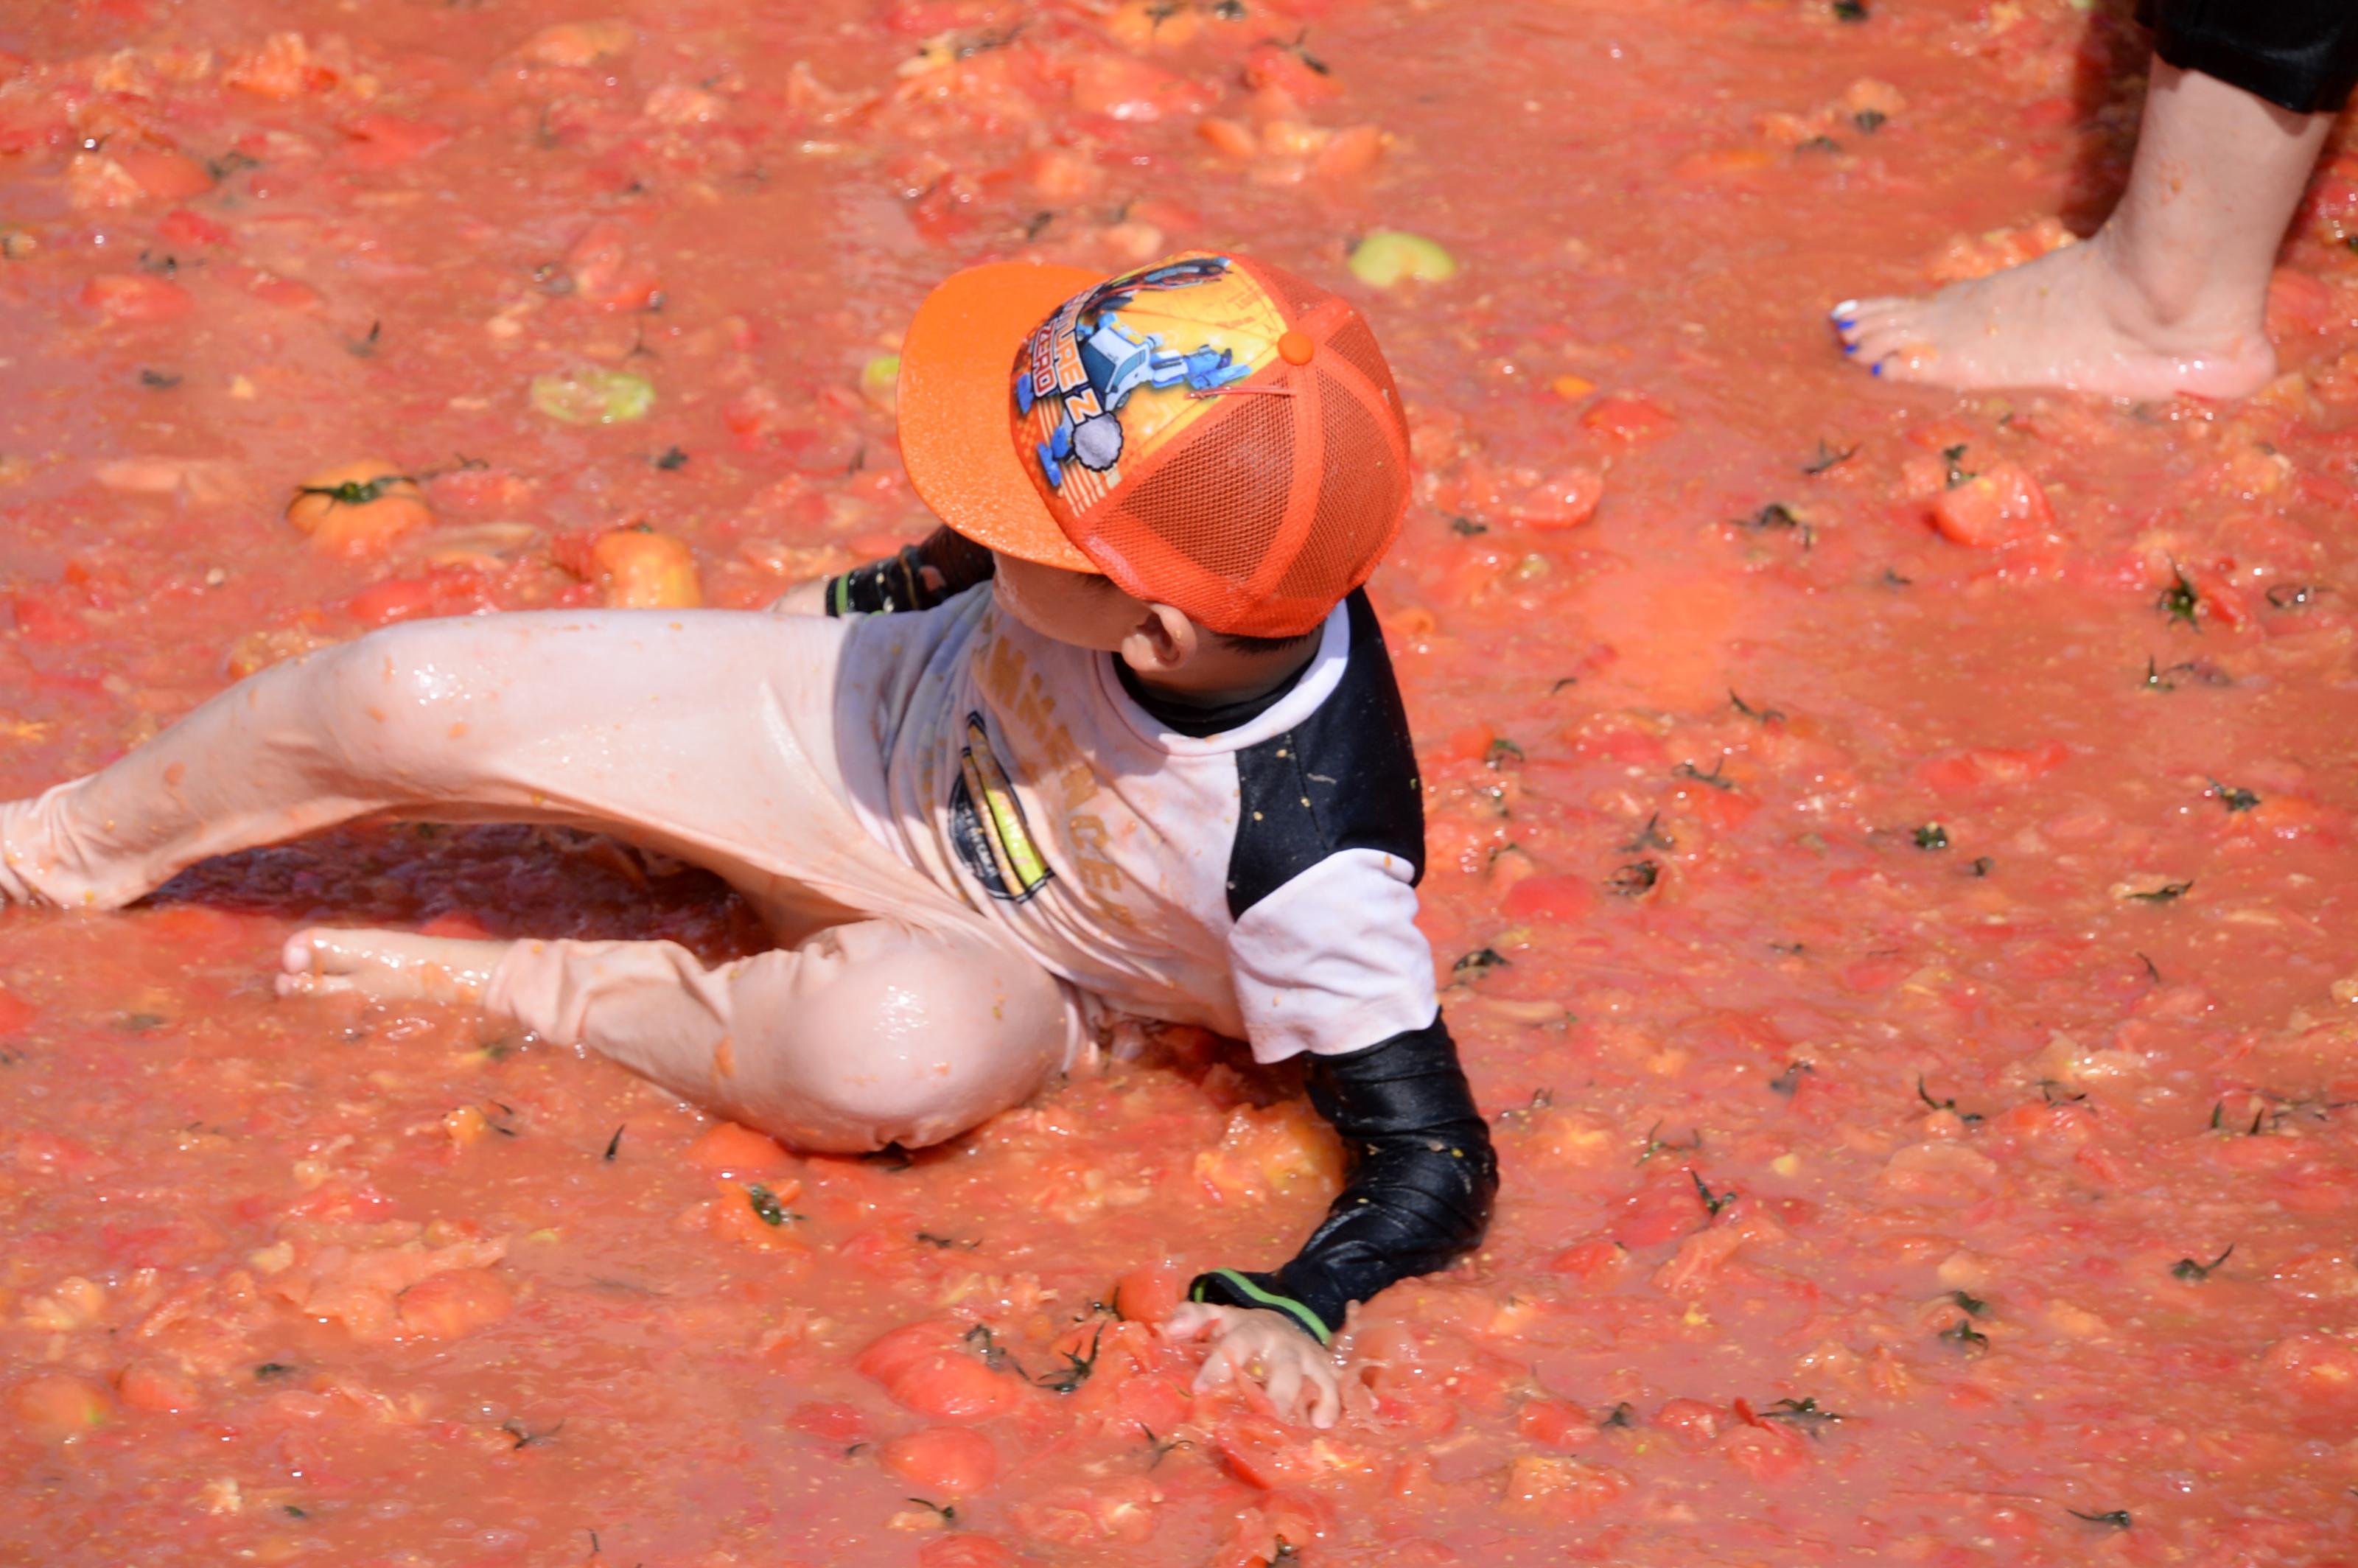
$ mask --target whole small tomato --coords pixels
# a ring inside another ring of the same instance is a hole
[[[376,553],[405,535],[432,524],[434,518],[415,481],[388,460],[367,460],[341,465],[312,476],[299,485],[286,512],[288,521],[309,536],[314,547],[334,555],[359,556]]]

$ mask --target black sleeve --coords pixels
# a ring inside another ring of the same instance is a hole
[[[892,557],[863,565],[827,581],[824,595],[825,613],[830,617],[927,610],[993,576],[996,563],[989,550],[945,528],[938,528],[922,543],[903,547]],[[929,587],[925,574],[930,567],[941,579],[940,588]]]
[[[1498,1183],[1496,1161],[1487,1125],[1476,1109],[1445,1022],[1437,1013],[1433,1023],[1357,1053],[1316,1057],[1311,1064],[1307,1087],[1313,1105],[1340,1133],[1351,1162],[1348,1179],[1322,1223],[1292,1261],[1267,1274],[1220,1268],[1195,1278],[1189,1299],[1216,1304],[1278,1309],[1325,1344],[1343,1324],[1349,1303],[1368,1300],[1399,1280],[1438,1271],[1480,1242]]]

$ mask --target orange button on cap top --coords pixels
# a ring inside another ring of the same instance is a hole
[[[1276,344],[1278,354],[1288,363],[1298,366],[1310,363],[1315,352],[1315,341],[1307,334],[1299,330],[1290,330],[1282,334]]]

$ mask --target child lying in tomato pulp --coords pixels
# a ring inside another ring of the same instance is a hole
[[[899,404],[906,470],[946,531],[800,596],[822,614],[669,611],[551,612],[412,622],[265,670],[100,773],[0,808],[0,903],[126,905],[195,860],[364,816],[552,822],[611,832],[724,875],[775,932],[776,949],[710,968],[671,942],[473,941],[317,927],[288,942],[281,990],[458,999],[557,1044],[585,1045],[701,1104],[812,1152],[941,1141],[1033,1094],[1117,1014],[1178,1022],[1247,1039],[1263,1063],[1306,1055],[1311,1102],[1341,1133],[1352,1170],[1328,1217],[1291,1260],[1266,1273],[1223,1267],[1199,1276],[1165,1330],[1211,1342],[1201,1381],[1262,1380],[1280,1412],[1331,1425],[1340,1407],[1329,1342],[1352,1303],[1448,1262],[1479,1239],[1497,1183],[1493,1152],[1438,1009],[1431,954],[1414,922],[1423,844],[1421,791],[1402,707],[1363,583],[1397,533],[1408,494],[1406,428],[1388,365],[1350,305],[1265,263],[1194,253],[1112,278],[1020,262],[953,276],[921,307],[903,348]]]

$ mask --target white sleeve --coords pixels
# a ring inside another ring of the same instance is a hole
[[[1300,1054],[1347,1054],[1431,1023],[1438,1009],[1432,950],[1415,921],[1418,905],[1408,861],[1376,849],[1355,849],[1337,851],[1254,903],[1235,925],[1228,942],[1236,993],[1255,1059],[1268,1065]]]

